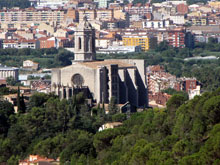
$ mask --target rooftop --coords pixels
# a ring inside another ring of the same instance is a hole
[[[88,67],[95,69],[101,66],[108,66],[114,64],[116,64],[120,67],[133,67],[133,65],[129,64],[126,63],[119,60],[115,60],[113,59],[111,60],[100,61],[88,62],[80,62],[80,64],[85,66]]]

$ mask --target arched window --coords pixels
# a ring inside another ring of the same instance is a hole
[[[82,45],[81,44],[81,38],[79,36],[78,41],[78,49],[81,49]]]
[[[91,47],[92,50],[90,51],[94,52],[95,48],[95,40],[96,39],[92,38],[92,49]]]
[[[89,45],[90,39],[88,38],[86,38],[86,43],[85,47],[86,45],[85,49],[86,47],[85,51],[88,52],[89,50]]]

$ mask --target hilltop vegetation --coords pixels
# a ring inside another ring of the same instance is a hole
[[[51,158],[55,158],[60,157],[61,164],[112,164],[116,165],[127,164],[194,164],[220,164],[220,158],[220,88],[212,93],[208,92],[200,96],[196,96],[193,100],[187,101],[185,97],[179,94],[175,95],[168,101],[166,109],[148,109],[143,112],[133,114],[131,117],[126,119],[126,115],[117,113],[117,111],[111,111],[109,115],[104,114],[104,110],[99,107],[91,109],[85,103],[85,99],[82,94],[75,96],[70,100],[60,100],[53,95],[37,94],[33,95],[25,113],[14,114],[12,104],[0,101],[0,114],[1,118],[0,127],[0,162],[6,162],[9,164],[16,164],[17,160],[25,158],[28,154],[37,154]],[[123,126],[113,129],[105,130],[101,132],[97,132],[100,125],[108,121],[123,121]]]
[[[8,66],[18,67],[22,66],[24,60],[32,60],[39,63],[41,68],[51,68],[60,67],[68,65],[70,65],[72,60],[74,56],[74,54],[66,50],[61,48],[57,49],[56,48],[42,49],[35,49],[26,48],[22,49],[0,49],[0,63],[1,63]]]

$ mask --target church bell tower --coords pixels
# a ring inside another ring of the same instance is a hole
[[[95,46],[95,30],[88,21],[86,17],[86,15],[83,19],[83,21],[79,23],[78,27],[76,28],[75,35],[75,46],[74,57],[75,55],[74,61],[91,61],[95,60],[95,53],[96,55]]]

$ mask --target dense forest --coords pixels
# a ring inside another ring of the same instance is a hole
[[[0,0],[0,9],[2,9],[4,7],[9,8],[16,7],[25,8],[30,7],[30,1],[28,0]]]
[[[18,114],[13,114],[13,107],[10,103],[0,100],[0,163],[5,162],[8,164],[17,164],[18,160],[24,158],[30,154],[36,154],[52,158],[60,158],[61,164],[86,164],[90,165],[95,164],[112,164],[116,165],[143,164],[168,164],[166,165],[175,164],[220,164],[220,89],[213,92],[206,92],[201,96],[197,96],[192,100],[187,100],[183,95],[179,94],[173,95],[167,103],[167,108],[163,109],[146,109],[142,112],[138,112],[128,116],[125,114],[119,114],[116,105],[113,100],[109,107],[110,114],[105,114],[101,104],[93,109],[86,104],[84,96],[80,93],[69,100],[60,100],[56,96],[36,93],[31,98],[25,112],[20,110]],[[99,132],[97,130],[104,122],[119,121],[124,123],[119,128],[109,129]]]

